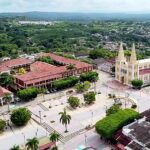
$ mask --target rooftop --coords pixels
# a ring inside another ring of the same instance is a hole
[[[7,93],[11,94],[12,93],[8,90],[0,86],[0,97],[4,97],[6,93]]]
[[[150,109],[148,110],[147,110],[141,113],[140,116],[143,117],[141,118],[146,117],[146,121],[149,121],[150,123]]]
[[[138,63],[142,64],[143,63],[149,63],[150,62],[150,58],[146,59],[143,59],[138,61]]]
[[[23,58],[16,58],[18,59],[13,59],[6,61],[5,61],[1,63],[2,65],[10,68],[22,65],[31,64],[33,61],[29,59]]]
[[[135,146],[134,147],[133,149],[137,147],[139,148],[139,150],[148,148],[149,150],[150,148],[150,122],[146,121],[146,118],[141,118],[143,119],[140,119],[129,125],[123,128],[123,132],[124,134],[132,139],[132,143],[129,144],[130,148],[131,147]]]
[[[41,53],[40,52],[39,57],[45,56],[49,56],[55,61],[58,63],[62,64],[64,66],[56,66],[43,62],[37,61],[33,63],[30,65],[31,71],[26,73],[22,75],[17,75],[16,78],[24,82],[26,82],[26,84],[30,84],[40,82],[44,80],[48,80],[62,77],[62,74],[67,71],[66,65],[67,66],[69,64],[75,64],[75,67],[78,69],[91,66],[91,65],[77,60],[71,59],[56,55],[57,54],[47,53]]]
[[[4,65],[0,65],[0,72],[10,71],[10,67],[9,69],[8,67]]]
[[[67,58],[60,56],[57,55],[52,53],[42,53],[38,56],[42,57],[40,56],[50,56],[51,58],[52,59],[57,62],[61,62],[59,63],[66,65],[71,64],[73,64],[77,67],[75,68],[79,68],[77,69],[90,66],[89,64],[82,62],[78,60]]]
[[[31,71],[52,71],[58,68],[58,67],[55,66],[44,62],[38,61],[34,62],[32,65],[31,63],[30,69],[31,67]]]

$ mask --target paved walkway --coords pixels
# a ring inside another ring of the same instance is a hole
[[[0,150],[10,150],[10,148],[11,148],[15,145],[19,145],[23,147],[24,147],[24,143],[25,144],[27,139],[35,137],[35,136],[38,137],[48,136],[48,132],[45,131],[47,130],[45,130],[40,126],[35,123],[36,122],[31,121],[30,122],[27,126],[19,128],[14,128],[13,126],[13,130],[7,129],[4,133],[0,135]]]
[[[83,146],[96,148],[98,150],[111,150],[112,147],[100,139],[99,135],[96,133],[94,129],[91,130],[86,132],[85,132],[81,134],[76,137],[73,138],[69,141],[64,144],[59,145],[59,149],[62,150],[77,150],[75,149],[82,145]]]

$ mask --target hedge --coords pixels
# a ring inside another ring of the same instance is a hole
[[[85,73],[82,73],[80,76],[80,81],[84,82],[85,81],[94,82],[98,80],[98,73],[96,72],[89,72]]]
[[[112,114],[108,116],[97,122],[95,128],[96,126],[96,129],[97,133],[98,133],[103,137],[107,139],[113,138],[112,137],[116,131],[117,131],[123,127],[124,126],[130,123],[139,117],[139,113],[131,109],[123,109],[125,110],[120,110],[114,114]]]
[[[62,79],[57,80],[53,82],[53,88],[56,88],[54,89],[59,90],[71,87],[75,85],[75,84],[79,82],[79,78],[74,76],[73,76],[71,77],[70,77]]]
[[[17,96],[22,100],[28,101],[34,98],[36,98],[38,93],[39,93],[39,89],[34,87],[31,87],[26,89],[20,90],[17,94]]]

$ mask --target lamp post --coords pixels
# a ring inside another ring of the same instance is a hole
[[[39,111],[40,123],[41,125],[42,121],[41,118],[42,120],[41,115],[41,111]]]
[[[25,134],[22,132],[23,137],[24,141],[24,148],[25,146]]]
[[[90,110],[91,114],[91,125],[93,125],[93,112],[94,111]]]
[[[85,148],[87,144],[87,137],[86,133],[84,134],[85,140]]]
[[[46,138],[47,136],[47,126],[46,128]]]
[[[38,137],[38,127],[35,134],[36,137]]]

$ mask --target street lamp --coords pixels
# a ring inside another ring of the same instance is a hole
[[[91,118],[92,116],[91,121],[91,125],[93,125],[93,112],[94,111],[90,110],[91,114]]]
[[[85,148],[87,144],[87,137],[86,133],[84,134],[85,140]]]
[[[25,146],[25,134],[22,132],[23,137],[24,141],[24,148]]]
[[[36,138],[38,135],[38,127],[35,134]]]
[[[47,136],[47,126],[46,128],[46,138]]]
[[[39,111],[40,123],[41,124],[42,123],[41,116],[41,111]]]

